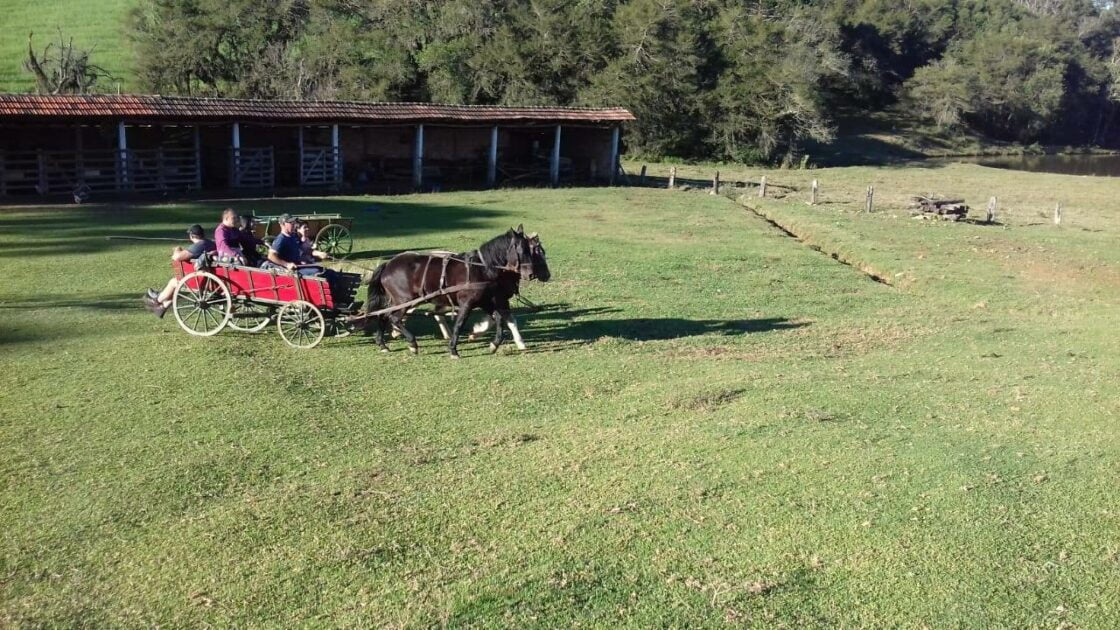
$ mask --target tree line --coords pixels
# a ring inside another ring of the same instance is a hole
[[[894,106],[923,117],[942,128],[975,131],[996,139],[1027,143],[1117,145],[1115,112],[1120,96],[1120,15],[1110,2],[1079,0],[278,0],[143,0],[130,16],[139,82],[151,92],[255,98],[397,100],[477,104],[625,106],[638,117],[627,133],[628,151],[651,156],[699,157],[752,162],[794,162],[808,141],[830,141],[838,118]]]

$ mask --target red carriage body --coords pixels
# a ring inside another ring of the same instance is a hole
[[[282,339],[295,348],[310,348],[318,344],[327,333],[338,336],[347,335],[354,318],[350,310],[361,277],[356,274],[338,272],[334,288],[324,277],[306,276],[279,269],[270,270],[222,263],[204,264],[189,262],[173,262],[174,273],[180,281],[174,295],[172,307],[177,321],[186,332],[199,336],[212,336],[227,326],[245,332],[259,332],[275,321]]]
[[[329,284],[324,278],[303,276],[278,270],[269,270],[243,266],[222,264],[204,269],[222,279],[228,286],[232,297],[277,305],[302,300],[310,303],[322,310],[331,310],[335,308],[335,302]],[[176,276],[181,280],[190,274],[199,270],[192,261],[172,263]],[[188,280],[191,289],[197,289],[198,279]]]

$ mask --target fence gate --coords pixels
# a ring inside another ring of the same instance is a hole
[[[300,184],[306,186],[325,186],[338,185],[341,180],[341,173],[338,147],[310,147],[304,146],[301,157],[301,171]]]
[[[274,187],[275,175],[273,147],[263,147],[259,148],[252,148],[230,149],[230,186],[234,188],[256,188],[265,189]]]

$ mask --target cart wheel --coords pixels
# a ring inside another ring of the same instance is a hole
[[[316,236],[315,243],[315,248],[328,254],[334,258],[345,258],[351,253],[353,244],[352,238],[348,229],[344,226],[340,224],[330,224],[322,228]]]
[[[228,288],[222,280],[209,272],[192,272],[180,281],[173,296],[172,309],[179,324],[188,334],[199,336],[210,336],[219,332],[229,322],[232,309],[232,299]]]
[[[271,321],[273,313],[272,309],[266,305],[255,302],[245,301],[235,303],[228,325],[235,330],[253,333],[259,332],[265,329]]]
[[[325,320],[321,311],[311,303],[304,301],[295,301],[282,305],[277,317],[277,324],[279,333],[286,343],[292,347],[304,349],[314,348],[323,338],[326,328]]]

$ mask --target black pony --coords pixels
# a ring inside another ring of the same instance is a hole
[[[460,288],[426,300],[439,307],[457,310],[449,341],[449,350],[452,357],[458,358],[457,343],[462,324],[473,309],[480,308],[494,319],[496,332],[490,351],[496,351],[503,339],[502,323],[509,317],[509,300],[517,291],[519,281],[535,279],[548,281],[550,274],[539,238],[526,236],[521,225],[483,244],[473,251],[457,255],[431,254],[412,252],[402,253],[377,268],[369,285],[367,309],[373,311],[410,302],[430,294],[456,287]],[[413,353],[418,353],[416,338],[404,325],[405,309],[399,309],[378,317],[377,343],[384,352],[388,350],[385,339],[385,324],[386,320],[406,338]]]

